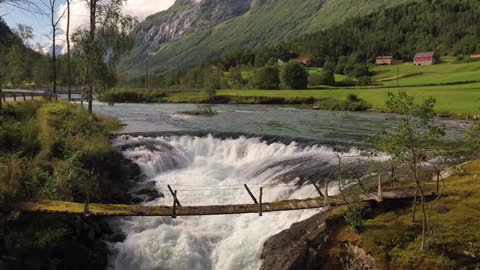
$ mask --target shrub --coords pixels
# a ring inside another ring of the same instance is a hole
[[[358,78],[358,85],[361,86],[366,86],[373,85],[373,82],[371,77],[367,76],[361,76],[363,77]]]
[[[318,86],[322,85],[335,86],[335,80],[333,72],[332,72],[329,70],[323,70],[319,72],[321,73],[315,73],[310,76],[309,83],[312,86]]]
[[[289,89],[306,89],[308,84],[308,74],[305,68],[300,64],[294,62],[290,62],[281,67],[280,77],[282,84],[282,86]]]
[[[267,90],[272,89],[279,89],[280,80],[279,77],[279,71],[277,67],[271,66],[266,66],[262,68],[256,69],[253,77],[251,82],[253,87],[259,89],[263,89]]]

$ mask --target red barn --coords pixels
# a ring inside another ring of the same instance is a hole
[[[414,58],[414,65],[420,66],[423,65],[433,65],[439,63],[440,58],[438,54],[435,52],[420,52],[422,53],[417,53]]]
[[[378,56],[376,59],[376,65],[392,65],[393,63],[393,56]]]

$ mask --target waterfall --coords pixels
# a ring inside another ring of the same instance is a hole
[[[178,198],[183,206],[194,205],[212,205],[253,203],[242,184],[249,184],[254,194],[258,194],[259,187],[264,187],[264,203],[288,199],[300,199],[318,196],[317,190],[304,179],[317,180],[333,176],[337,160],[336,154],[331,148],[322,146],[302,146],[295,143],[286,144],[265,142],[260,138],[248,138],[244,137],[223,139],[213,137],[171,136],[153,138],[121,136],[114,143],[123,150],[124,155],[137,163],[141,168],[146,177],[145,181],[153,182],[156,189],[164,195],[150,202],[145,202],[146,205],[171,205],[173,200],[167,188],[168,184],[178,192]],[[167,218],[146,217],[124,218],[115,221],[113,225],[127,236],[124,242],[110,243],[112,254],[109,265],[110,269],[186,269],[213,269],[230,270],[239,269],[258,269],[261,263],[260,256],[264,242],[271,236],[287,228],[293,223],[303,220],[322,210],[318,209],[275,213],[265,213],[263,217],[253,214],[216,216]],[[358,164],[357,160],[366,160],[359,151],[353,149],[348,152],[340,154],[345,157],[357,157],[350,164]],[[334,186],[329,194],[336,193]]]

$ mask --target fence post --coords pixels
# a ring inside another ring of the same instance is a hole
[[[23,101],[26,101],[26,96],[23,92],[22,96],[23,94]]]
[[[181,205],[177,197],[176,198],[176,194],[174,194],[174,192],[170,185],[167,185],[169,190],[170,190],[171,193],[174,198],[175,202],[177,206],[181,207]]]
[[[176,212],[177,200],[176,195],[177,197],[177,193],[176,189],[173,193],[174,200],[173,201],[173,209],[172,218],[176,219],[175,218],[177,217]]]
[[[378,180],[378,189],[377,200],[378,202],[382,202],[383,200],[383,196],[381,184],[381,175],[379,175]]]
[[[18,101],[17,100],[16,97],[16,93],[13,93],[14,102]]]
[[[328,208],[330,207],[330,204],[328,198],[328,179],[326,179],[325,183],[324,202],[324,206]]]
[[[2,99],[3,93],[2,95],[2,90],[0,87],[0,113],[2,110]]]
[[[259,216],[263,216],[262,201],[263,191],[263,187],[260,187],[259,202],[258,206],[259,212]]]
[[[257,203],[258,205],[258,202],[255,197],[246,184],[244,184],[244,186],[252,199],[256,205]]]

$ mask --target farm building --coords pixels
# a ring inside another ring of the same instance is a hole
[[[306,67],[309,66],[310,62],[308,58],[303,58],[301,59],[295,59],[294,61],[297,63],[302,65]]]
[[[476,59],[480,59],[480,54],[472,54],[474,55],[470,55],[470,58]]]
[[[422,53],[417,53],[414,58],[414,65],[420,66],[423,65],[433,65],[439,63],[439,55],[435,52],[420,52]]]
[[[378,56],[376,59],[376,64],[379,65],[392,65],[393,63],[393,56]]]

